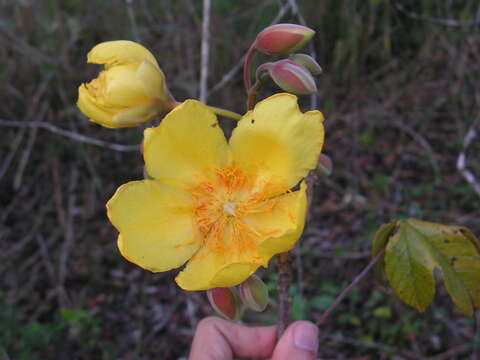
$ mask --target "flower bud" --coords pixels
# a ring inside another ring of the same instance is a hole
[[[175,107],[175,102],[167,88],[164,75],[152,54],[145,47],[130,41],[109,41],[97,45],[88,53],[87,62],[104,65],[105,70],[100,72],[99,76],[88,83],[80,85],[77,106],[93,122],[109,128],[133,127],[150,120],[157,115],[167,112]]]
[[[236,292],[235,288],[212,288],[207,291],[207,297],[213,309],[220,315],[229,320],[233,321],[237,319],[239,315],[239,303]]]
[[[267,54],[275,55],[288,54],[296,51],[301,48],[312,38],[315,33],[315,31],[307,27],[295,24],[290,24],[279,24],[270,26],[266,28],[258,34],[254,44],[257,50]]]
[[[330,176],[332,172],[333,165],[332,161],[330,157],[322,153],[319,157],[317,168],[323,175]]]
[[[264,282],[256,275],[253,275],[240,285],[240,297],[243,303],[250,309],[255,311],[260,312],[264,311],[269,302],[268,290]]]
[[[321,73],[322,73],[322,69],[318,63],[310,56],[306,54],[293,54],[289,56],[289,60],[308,69],[313,75],[317,75]]]
[[[317,89],[314,79],[310,72],[305,68],[287,59],[275,62],[270,67],[269,65],[268,70],[271,77],[278,86],[285,91],[299,95],[305,95],[315,93]]]

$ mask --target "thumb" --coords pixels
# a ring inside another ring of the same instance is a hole
[[[284,332],[276,346],[273,355],[272,360],[287,360],[291,359],[302,360],[315,360],[318,349],[318,328],[313,323],[305,321],[297,321],[290,325]]]
[[[199,322],[193,342],[189,359],[192,360],[229,360],[235,357],[250,358],[266,358],[271,356],[275,345],[276,335],[276,326],[264,327],[247,327],[236,324],[214,317],[208,317]]]

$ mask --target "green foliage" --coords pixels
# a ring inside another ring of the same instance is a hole
[[[44,321],[34,320],[25,325],[20,325],[18,317],[20,309],[16,308],[10,308],[3,299],[0,299],[0,343],[3,347],[4,352],[13,359],[27,360],[37,358],[42,358],[41,354],[54,353],[61,353],[67,350],[65,347],[67,343],[66,341],[58,341],[58,339],[70,340],[76,342],[82,351],[88,350],[95,346],[99,340],[100,332],[100,324],[97,317],[82,309],[62,309],[57,313],[48,321]]]
[[[372,258],[376,257],[380,251],[384,250],[390,236],[394,230],[397,224],[396,220],[388,223],[381,226],[377,231],[373,239],[372,244]],[[383,255],[375,265],[373,270],[375,276],[379,281],[383,281],[383,269],[385,264]]]
[[[467,229],[462,227],[448,226],[411,219],[384,224],[377,233],[373,241],[372,251],[375,256],[380,250],[385,249],[384,265],[387,278],[395,293],[401,300],[422,312],[429,306],[435,296],[435,282],[434,271],[438,270],[442,274],[445,286],[452,300],[462,313],[472,316],[475,308],[480,308],[480,248],[477,238]],[[379,261],[377,272],[382,268],[383,264]]]

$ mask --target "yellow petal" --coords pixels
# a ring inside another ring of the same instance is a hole
[[[259,267],[260,263],[248,262],[229,262],[226,258],[226,254],[218,253],[210,251],[208,247],[204,247],[190,260],[184,270],[178,274],[175,280],[182,289],[192,291],[205,290],[217,287],[231,287],[239,284],[248,278]]]
[[[88,63],[104,64],[107,69],[114,65],[133,63],[140,63],[144,61],[149,61],[158,68],[159,68],[158,64],[154,56],[146,48],[139,44],[131,41],[121,40],[116,41],[110,41],[101,43],[97,45],[88,53],[87,58]]]
[[[187,100],[166,115],[158,127],[146,129],[144,133],[144,158],[147,171],[153,178],[168,181],[179,182],[190,185],[198,183],[200,178],[208,174],[213,174],[215,169],[224,167],[227,163],[229,156],[228,144],[214,114],[203,104],[194,100]]]
[[[137,126],[150,120],[154,117],[162,113],[163,109],[160,103],[154,102],[150,102],[133,107],[131,107],[118,113],[112,118],[112,122],[115,128],[119,128],[132,127]]]
[[[79,95],[77,103],[78,108],[93,122],[97,123],[106,127],[113,128],[115,127],[113,123],[112,119],[116,112],[112,109],[110,109],[97,103],[93,97],[89,93],[87,89],[83,83],[78,89]]]
[[[119,232],[118,246],[123,256],[130,261],[153,272],[166,271],[181,266],[195,253],[199,246],[199,235],[194,225],[191,197],[179,189],[149,180],[130,182],[121,186],[107,204],[107,213],[110,220]]]
[[[151,64],[150,62],[145,61],[140,64],[137,70],[136,75],[136,81],[142,86],[145,93],[148,97],[160,99],[164,101],[167,100],[168,93],[168,89],[166,87],[165,79],[164,75],[162,71]]]
[[[260,233],[271,233],[273,236],[268,236],[261,240],[258,245],[258,252],[264,262],[263,266],[266,266],[271,257],[275,255],[292,249],[302,233],[304,228],[307,205],[307,200],[306,191],[307,187],[305,182],[301,182],[300,190],[275,198],[276,203],[274,208],[269,212],[254,214],[246,221],[255,229]]]
[[[136,105],[144,102],[150,100],[142,84],[137,79],[136,74],[139,66],[135,64],[129,64],[127,65],[121,65],[112,67],[108,70],[103,72],[105,77],[104,81],[106,87],[104,90],[104,103],[109,106],[123,108]]]
[[[231,137],[230,142],[234,161],[247,172],[257,172],[259,176],[280,184],[287,188],[295,186],[308,172],[316,167],[319,155],[324,141],[323,116],[319,111],[310,111],[303,114],[299,111],[296,96],[290,94],[282,93],[270,97],[257,104],[253,111],[249,111],[239,122]]]

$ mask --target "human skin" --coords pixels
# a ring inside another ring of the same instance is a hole
[[[296,321],[288,327],[277,343],[276,338],[276,326],[262,327],[249,327],[236,324],[214,317],[209,317],[200,321],[197,327],[191,349],[189,360],[232,360],[237,357],[244,358],[270,358],[274,360],[287,360],[291,359],[302,360],[310,360],[315,359],[318,348],[318,329],[313,323],[305,321]]]

